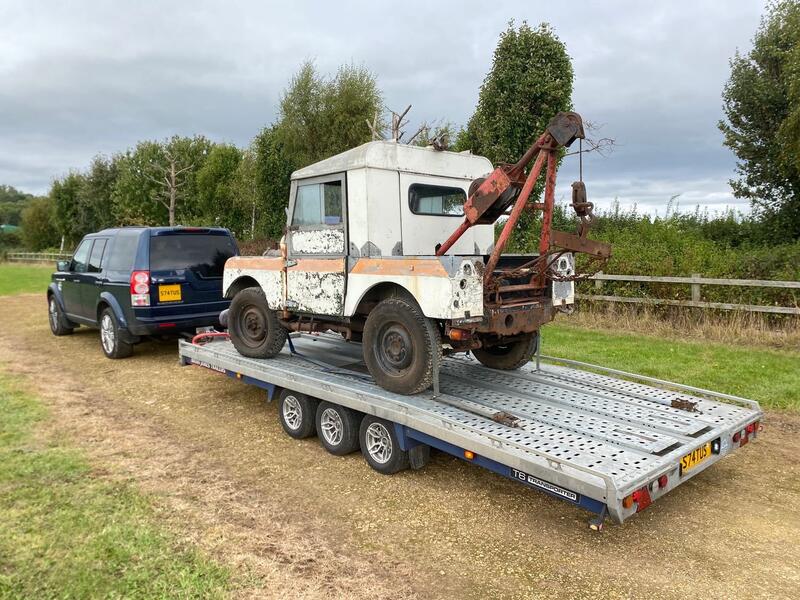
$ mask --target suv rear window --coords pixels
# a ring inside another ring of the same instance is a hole
[[[163,271],[174,271],[184,269],[189,269],[199,276],[205,278],[222,277],[225,261],[236,253],[232,238],[226,235],[182,234],[164,234],[151,237],[150,242],[150,270],[154,272]]]

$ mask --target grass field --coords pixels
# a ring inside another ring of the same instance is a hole
[[[800,410],[800,351],[764,349],[698,341],[677,341],[633,333],[602,332],[560,323],[546,326],[543,330],[542,354],[577,360],[682,383],[757,400],[766,408],[774,408]]]
[[[0,524],[0,598],[164,598],[168,597],[203,598],[223,596],[230,580],[228,571],[177,542],[157,525],[148,499],[129,486],[96,479],[86,458],[78,451],[58,442],[42,430],[48,414],[39,400],[19,390],[13,380],[0,375]]]
[[[0,263],[0,296],[38,292],[44,294],[50,282],[50,277],[55,269],[54,265]]]

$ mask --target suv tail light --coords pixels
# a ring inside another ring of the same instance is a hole
[[[149,271],[135,271],[131,274],[130,283],[131,304],[133,307],[150,306],[150,278]]]

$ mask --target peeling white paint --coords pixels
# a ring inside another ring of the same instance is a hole
[[[289,274],[288,291],[288,298],[297,303],[293,310],[321,315],[341,315],[344,307],[344,280],[345,276],[343,272],[317,272],[292,270]]]
[[[318,230],[297,230],[290,233],[291,249],[296,253],[320,255],[344,254],[344,248],[345,238],[343,229],[322,229]]]

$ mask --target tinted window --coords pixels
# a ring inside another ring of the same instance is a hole
[[[466,200],[466,192],[460,188],[423,184],[412,184],[409,188],[409,204],[411,211],[415,214],[446,216],[464,216],[463,207]]]
[[[92,240],[84,240],[79,246],[73,256],[71,267],[71,271],[78,272],[86,272],[87,266]]]
[[[139,238],[141,231],[120,231],[115,238],[109,252],[106,266],[108,270],[115,271],[132,271],[138,246]]]
[[[174,271],[184,269],[190,269],[197,275],[201,277],[222,277],[224,264],[226,260],[235,254],[235,249],[232,239],[225,235],[169,234],[150,237],[150,270],[155,272],[160,271]]]
[[[342,223],[342,180],[313,184],[299,185],[297,189],[296,200],[292,225],[336,225]]]
[[[88,272],[97,273],[102,272],[101,264],[107,240],[105,239],[96,239],[92,249],[91,254],[89,259]]]

